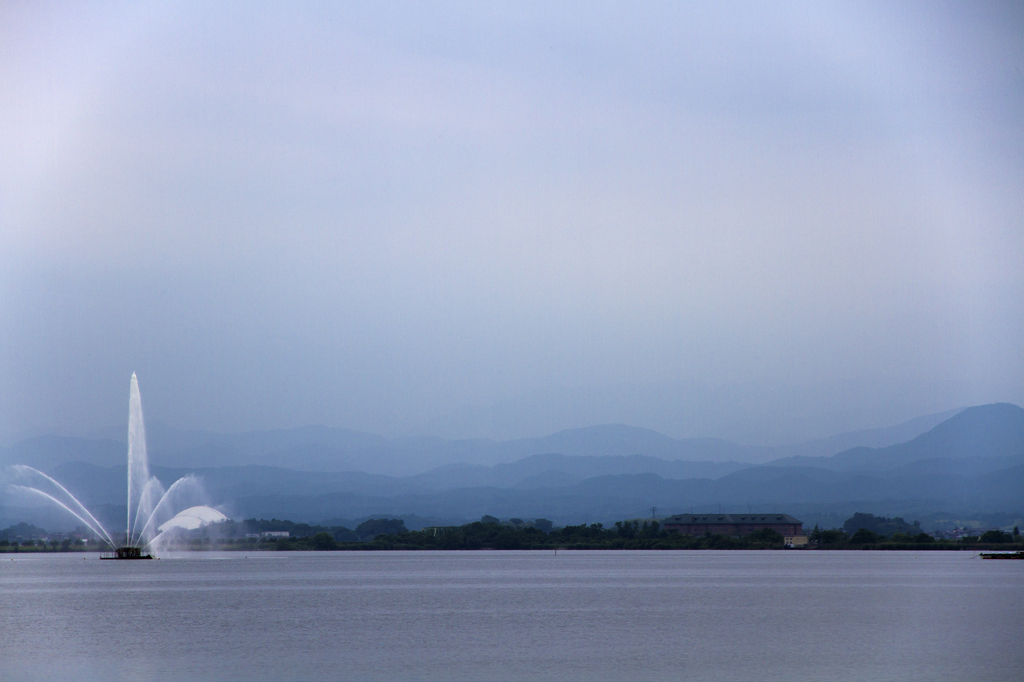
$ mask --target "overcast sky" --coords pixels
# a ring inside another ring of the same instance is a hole
[[[0,3],[0,437],[42,430],[82,433],[126,420],[130,373],[138,372],[148,417],[179,427],[228,431],[319,423],[385,433],[508,437],[608,420],[650,426],[678,436],[726,436],[752,442],[820,435],[835,427],[877,426],[960,405],[1024,397],[1024,5],[961,3],[331,3]],[[712,404],[721,416],[694,420],[688,410]],[[824,403],[843,419],[809,418]],[[789,420],[784,430],[749,426]]]

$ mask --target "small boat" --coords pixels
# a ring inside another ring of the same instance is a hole
[[[983,559],[994,559],[1013,560],[1024,560],[1024,551],[1012,551],[1010,552],[990,552],[980,553],[979,556]]]

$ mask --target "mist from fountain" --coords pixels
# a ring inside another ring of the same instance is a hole
[[[148,548],[158,546],[165,536],[161,529],[169,524],[181,510],[202,508],[206,494],[199,480],[192,473],[179,479],[166,490],[156,477],[150,476],[141,398],[137,377],[133,371],[130,387],[128,441],[126,547]],[[9,484],[9,489],[43,499],[67,511],[89,528],[98,537],[116,550],[116,544],[112,536],[72,493],[50,476],[28,465],[13,465],[16,477],[30,479],[24,484]],[[221,519],[225,518],[221,513],[209,509]]]
[[[175,481],[161,497],[159,501],[155,506],[141,532],[141,536],[147,539],[147,544],[153,544],[160,533],[161,527],[177,515],[175,511],[201,505],[206,495],[201,483],[194,475],[190,474]]]

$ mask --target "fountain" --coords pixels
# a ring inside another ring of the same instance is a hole
[[[159,480],[149,474],[144,422],[137,376],[133,373],[131,379],[129,408],[127,476],[127,512],[125,542],[119,545],[97,519],[61,484],[43,472],[25,465],[16,465],[12,467],[17,477],[34,480],[35,485],[11,484],[11,488],[42,499],[63,509],[83,523],[112,550],[100,558],[126,560],[149,559],[169,534],[178,529],[190,530],[227,519],[216,509],[197,503],[206,496],[199,480],[190,474],[179,479],[165,490]]]

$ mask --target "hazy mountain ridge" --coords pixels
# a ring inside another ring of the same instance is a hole
[[[548,485],[542,480],[546,476],[563,475],[562,480],[578,482],[594,476],[620,474],[656,473],[666,478],[716,478],[752,466],[746,463],[668,460],[644,455],[587,456],[556,453],[546,453],[528,456],[514,462],[491,467],[453,466],[443,467],[409,478],[428,488],[437,489],[486,486],[503,488],[518,486],[528,479],[536,479],[538,484]]]
[[[629,456],[640,455],[661,460],[724,463],[736,462],[759,463],[787,457],[830,456],[855,445],[887,445],[908,440],[934,426],[945,413],[921,417],[893,427],[842,434],[815,441],[786,446],[766,447],[743,446],[717,439],[676,440],[655,431],[619,424],[609,424],[562,431],[547,436],[500,442],[485,440],[448,440],[429,436],[392,439],[357,431],[316,426],[227,434],[176,430],[158,422],[148,427],[147,436],[151,461],[159,465],[180,468],[264,465],[307,471],[356,471],[395,476],[426,474],[439,467],[458,464],[482,467],[513,463],[532,456],[554,453],[570,456]],[[102,466],[115,466],[124,462],[124,429],[103,429],[93,439],[51,436],[31,438],[0,450],[0,463],[22,463],[48,470],[64,462],[82,461]]]
[[[52,470],[58,465],[69,462],[83,462],[102,467],[118,466],[125,463],[127,450],[125,443],[109,439],[93,439],[59,436],[46,435],[33,437],[17,443],[7,448],[0,448],[0,462],[6,465],[25,464],[43,470]]]
[[[855,447],[830,457],[791,457],[768,462],[774,466],[806,466],[824,468],[836,471],[876,471],[899,467],[926,460],[956,460],[997,458],[1006,462],[1024,456],[1024,409],[1007,402],[966,408],[910,441],[881,448]]]
[[[235,467],[179,468],[153,466],[150,471],[166,484],[190,473],[201,478],[212,500],[232,500],[242,496],[265,495],[287,495],[308,496],[335,493],[348,493],[384,497],[406,494],[432,493],[465,488],[514,488],[559,487],[576,483],[597,476],[621,473],[643,473],[651,468],[668,478],[715,478],[749,466],[741,463],[673,462],[640,456],[622,457],[586,457],[551,454],[529,457],[519,462],[492,467],[446,466],[424,474],[405,477],[395,477],[359,472],[306,472],[260,465]],[[126,466],[102,467],[80,462],[70,462],[55,467],[51,473],[86,504],[114,504],[124,499]]]
[[[419,474],[399,477],[361,472],[309,472],[260,465],[190,468],[153,467],[154,474],[167,482],[192,471],[202,478],[213,501],[227,504],[233,514],[317,521],[327,518],[357,518],[375,514],[403,515],[470,520],[486,513],[498,516],[546,517],[563,524],[646,515],[654,505],[664,514],[723,505],[738,508],[797,505],[812,510],[857,501],[870,511],[872,505],[901,509],[1019,511],[1024,500],[1024,410],[1012,404],[995,404],[966,409],[905,443],[879,448],[855,448],[802,465],[806,458],[789,458],[763,465],[727,462],[669,460],[647,455],[575,455],[556,453],[536,454],[493,466],[447,465]],[[103,467],[79,462],[59,464],[53,473],[88,504],[123,505],[125,466]],[[573,431],[551,436],[578,448],[590,447],[603,431],[619,438],[612,447],[628,447],[636,430],[611,426],[587,430],[579,440]],[[672,439],[640,429],[640,436],[657,447],[672,448]],[[546,439],[534,439],[529,443],[513,442],[510,448],[530,449],[551,443]],[[111,441],[102,441],[98,451],[108,457]]]
[[[713,508],[720,505],[736,509],[759,508],[785,508],[790,505],[826,509],[840,502],[857,502],[869,508],[875,505],[898,509],[904,506],[967,510],[1019,509],[1024,489],[1024,465],[976,477],[939,476],[917,481],[909,489],[905,478],[833,472],[815,468],[789,468],[748,470],[714,481],[706,479],[670,480],[651,474],[600,476],[570,486],[527,490],[486,487],[380,497],[345,492],[312,497],[271,495],[240,498],[234,505],[245,516],[272,516],[313,521],[335,515],[357,517],[375,514],[397,516],[411,513],[448,518],[476,519],[485,513],[501,517],[548,518],[560,523],[578,523],[650,516],[652,506],[659,510],[659,515]]]

